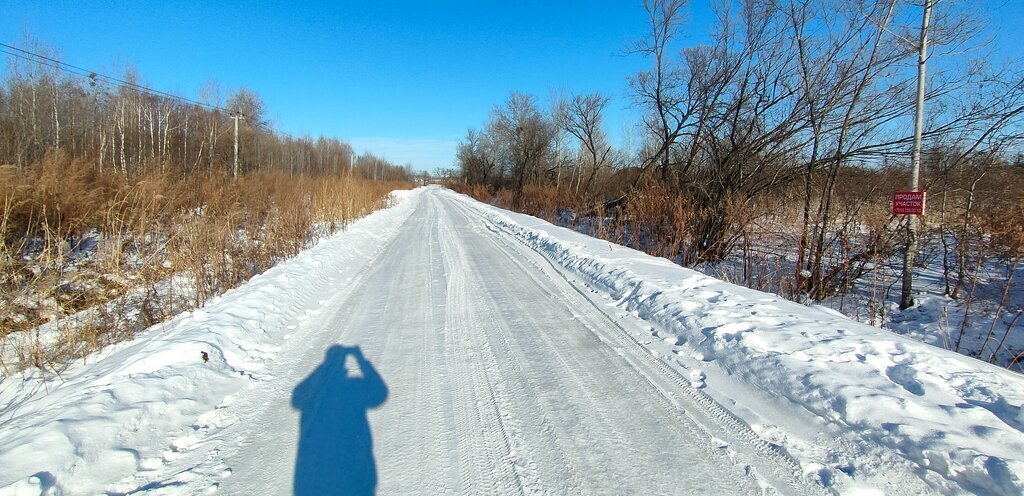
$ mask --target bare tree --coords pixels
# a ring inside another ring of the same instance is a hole
[[[877,127],[887,123],[896,109],[901,112],[907,106],[893,105],[891,101],[893,94],[890,89],[876,86],[890,68],[903,57],[903,49],[886,41],[885,33],[891,21],[896,4],[896,0],[884,0],[870,5],[871,11],[845,9],[849,20],[848,28],[839,38],[846,42],[838,44],[843,50],[833,53],[826,53],[825,57],[842,60],[836,72],[829,92],[837,97],[833,105],[827,109],[834,112],[826,130],[819,125],[815,133],[815,140],[828,139],[833,143],[831,151],[824,157],[827,172],[818,207],[817,235],[810,249],[814,256],[808,262],[811,288],[802,277],[798,279],[798,287],[803,291],[813,291],[813,297],[820,298],[830,293],[825,283],[824,260],[832,215],[834,191],[839,172],[846,161],[859,155],[857,145]],[[807,229],[809,202],[805,206],[804,233]],[[809,175],[818,159],[816,154],[810,162]],[[806,242],[801,238],[801,260]],[[902,88],[904,83],[897,81],[894,89]],[[826,4],[825,9],[839,6]],[[804,78],[814,77],[807,73]]]
[[[541,178],[551,151],[554,134],[554,126],[538,110],[533,96],[514,92],[503,106],[497,107],[492,111],[489,133],[495,142],[499,157],[512,182],[515,207],[521,206],[524,187],[528,184],[538,182]]]
[[[637,102],[648,111],[645,122],[651,133],[650,155],[645,159],[645,168],[656,165],[661,181],[668,182],[672,163],[672,148],[690,122],[694,109],[686,97],[685,76],[671,56],[670,47],[683,20],[683,10],[687,0],[644,0],[643,5],[647,15],[649,33],[646,38],[631,46],[631,52],[642,54],[651,59],[653,67],[637,74],[629,80]]]
[[[563,129],[578,140],[580,145],[580,157],[577,169],[575,189],[575,195],[579,197],[581,184],[585,194],[589,193],[594,179],[600,170],[611,165],[611,156],[612,148],[609,144],[603,126],[603,113],[608,103],[608,98],[598,93],[586,95],[577,95],[563,105],[560,109],[558,120],[561,124]],[[588,171],[585,184],[583,180],[584,171]]]
[[[467,131],[466,137],[457,144],[456,153],[456,159],[460,167],[462,177],[468,184],[480,184],[484,185],[491,184],[500,179],[497,169],[497,165],[490,136],[484,133],[471,129]]]

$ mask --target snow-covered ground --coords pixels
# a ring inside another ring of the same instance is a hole
[[[1018,374],[853,321],[825,308],[813,308],[726,283],[650,256],[430,186],[404,195],[402,200],[205,306],[87,358],[56,377],[32,373],[0,382],[0,494],[281,494],[324,494],[322,486],[394,493],[454,493],[873,494],[1020,494],[1024,489],[1024,379]]]
[[[873,264],[843,292],[825,299],[820,304],[838,311],[852,319],[905,335],[913,339],[997,364],[1018,372],[1024,372],[1024,364],[1018,356],[1024,352],[1024,320],[1021,316],[1024,300],[1024,266],[1017,265],[1015,271],[1013,259],[989,254],[979,268],[966,271],[966,279],[957,299],[948,296],[943,270],[941,241],[933,230],[922,237],[920,255],[914,270],[914,306],[905,310],[899,310],[903,257],[898,252]],[[784,285],[791,285],[794,269],[793,253],[797,234],[786,236],[766,236],[758,241],[765,243],[754,257],[752,281],[746,286],[777,292]],[[720,264],[703,264],[693,268],[707,275],[729,281],[745,281],[742,254],[735,254]],[[949,283],[950,287],[955,286],[956,272],[953,266]],[[949,244],[955,247],[955,239],[949,239]]]
[[[884,257],[853,262],[850,255],[867,249],[870,231],[865,228],[851,238],[834,233],[830,235],[848,241],[834,251],[837,261],[826,260],[826,266],[850,262],[852,268],[864,262],[863,272],[849,281],[849,285],[817,303],[837,311],[856,321],[905,335],[916,340],[996,364],[1018,372],[1024,372],[1024,283],[1024,264],[1015,263],[1013,253],[999,252],[996,246],[973,248],[965,266],[964,280],[956,299],[948,296],[957,283],[957,238],[947,233],[945,249],[935,225],[923,232],[914,269],[914,306],[900,311],[903,256],[899,248]],[[697,264],[692,268],[706,275],[762,291],[777,293],[795,301],[809,301],[808,294],[794,295],[793,290],[799,227],[777,218],[768,218],[752,223],[748,247],[734,250],[722,262]],[[611,217],[578,216],[570,210],[561,210],[555,224],[604,239],[623,240],[629,246],[643,250],[631,237],[631,225]],[[658,241],[645,238],[641,244],[655,251],[663,248]],[[948,250],[948,262],[943,260],[943,250]],[[943,269],[948,264],[948,281]]]

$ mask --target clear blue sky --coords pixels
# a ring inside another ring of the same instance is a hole
[[[623,55],[624,46],[645,34],[645,18],[639,0],[607,1],[384,1],[264,2],[180,1],[0,0],[0,42],[20,45],[26,33],[57,51],[62,61],[100,72],[121,76],[125,62],[135,66],[148,86],[194,98],[202,85],[215,80],[225,94],[244,84],[261,95],[276,128],[294,135],[327,135],[351,142],[359,152],[370,151],[400,164],[411,162],[421,170],[452,166],[455,142],[468,128],[482,126],[492,106],[505,100],[511,90],[532,93],[545,106],[552,91],[581,92],[600,91],[614,98],[607,118],[611,136],[621,140],[623,126],[636,119],[627,94],[626,78],[648,64],[640,57]],[[1011,39],[1024,22],[1024,0],[985,0],[997,44],[1020,56],[1019,43]],[[709,28],[707,1],[693,0],[683,37],[691,44],[703,40]]]

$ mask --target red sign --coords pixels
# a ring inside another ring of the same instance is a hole
[[[893,194],[892,213],[896,215],[924,215],[926,199],[926,193],[919,191],[898,191]]]

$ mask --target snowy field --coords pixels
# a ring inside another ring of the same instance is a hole
[[[805,306],[721,281],[641,253],[433,187],[400,193],[401,200],[205,306],[87,358],[57,376],[29,373],[0,382],[0,494],[322,494],[341,487],[358,493],[575,494],[1021,494],[1024,489],[1024,379],[1019,374],[848,319],[829,309]]]

